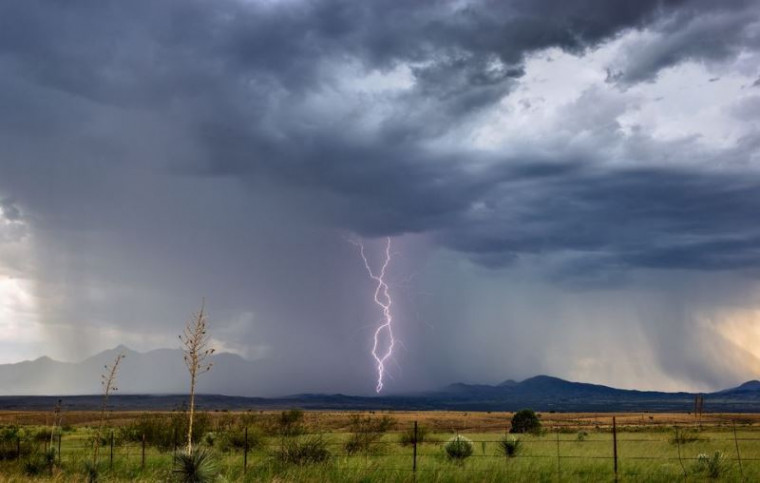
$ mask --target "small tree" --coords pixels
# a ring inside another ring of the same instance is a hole
[[[514,414],[511,421],[511,428],[510,432],[515,433],[531,433],[536,434],[540,432],[541,427],[541,423],[535,412],[531,409],[523,409]]]
[[[188,421],[187,446],[187,454],[192,453],[192,444],[193,422],[195,405],[194,401],[195,397],[195,390],[197,379],[201,374],[209,371],[212,366],[212,362],[206,362],[208,357],[214,353],[214,349],[209,347],[210,337],[207,331],[207,319],[205,313],[205,304],[202,304],[200,311],[193,316],[188,322],[183,333],[179,337],[183,345],[184,357],[184,361],[188,369],[190,376],[190,387]]]

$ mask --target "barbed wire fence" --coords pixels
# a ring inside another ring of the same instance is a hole
[[[700,456],[694,452],[703,444],[724,449],[722,457],[736,466],[743,481],[748,465],[760,466],[760,429],[747,422],[721,418],[711,422],[702,420],[694,424],[673,423],[653,421],[622,425],[613,416],[592,421],[545,424],[541,434],[532,438],[514,434],[528,450],[509,455],[498,452],[498,446],[509,434],[509,424],[462,426],[452,430],[450,434],[464,436],[477,450],[468,457],[493,463],[487,467],[470,468],[466,471],[485,471],[506,461],[531,460],[556,461],[556,476],[559,482],[572,463],[592,461],[607,465],[616,482],[619,477],[621,468],[627,462],[650,461],[678,464],[686,477],[688,465],[700,460]],[[413,420],[406,429],[413,435],[405,444],[398,440],[404,428],[398,426],[383,439],[368,442],[361,451],[348,453],[345,440],[335,438],[323,442],[333,455],[349,455],[373,463],[371,471],[421,473],[437,470],[441,463],[445,440],[431,441],[421,436],[421,425]],[[107,432],[100,463],[111,470],[116,466],[144,469],[148,466],[171,465],[173,457],[182,447],[176,434],[172,448],[152,446],[143,434],[138,442],[120,440],[115,429]],[[57,464],[74,463],[87,459],[86,455],[92,451],[92,443],[80,435],[58,432],[53,439],[31,439],[18,436],[15,442],[15,459],[20,460],[34,452],[54,450]],[[252,456],[276,455],[284,450],[284,437],[267,437],[264,442],[249,440],[249,427],[245,426],[243,447],[229,450],[243,475],[249,470]],[[675,451],[643,455],[641,450],[630,450],[638,444],[645,448],[667,441]],[[709,439],[700,440],[699,431],[711,431]],[[747,453],[741,449],[749,444],[756,445]],[[330,434],[346,435],[349,430]],[[737,428],[737,422],[744,428],[741,433]],[[384,463],[386,459],[393,459],[394,464]],[[321,429],[310,434],[322,434]]]

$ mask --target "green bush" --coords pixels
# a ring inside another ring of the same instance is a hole
[[[119,429],[118,438],[120,442],[141,442],[144,434],[147,444],[165,451],[184,446],[186,442],[188,423],[186,410],[180,409],[170,415],[145,413],[140,415],[137,419]],[[206,412],[199,412],[195,414],[193,428],[193,441],[201,441],[206,434],[211,431],[211,418]]]
[[[17,459],[18,455],[20,449],[21,453],[20,457],[28,456],[30,452],[30,446],[27,444],[22,444],[27,438],[26,433],[16,425],[0,426],[0,461]]]
[[[55,462],[55,451],[51,449],[44,452],[36,452],[29,456],[23,463],[23,471],[28,476],[38,476],[47,471],[51,471]]]
[[[302,439],[296,438],[289,438],[283,445],[282,449],[277,455],[280,462],[287,464],[303,465],[326,462],[330,457],[330,453],[327,448],[327,444],[322,436],[311,436]]]
[[[522,445],[521,441],[513,436],[505,436],[499,440],[498,444],[499,452],[508,457],[513,457],[517,455],[520,451]]]
[[[446,453],[449,459],[458,461],[462,461],[469,457],[473,454],[473,445],[471,441],[463,436],[457,435],[447,442],[444,447]]]
[[[228,452],[234,450],[244,450],[246,445],[245,427],[237,426],[218,433],[214,433],[214,447],[220,451]],[[262,446],[264,441],[263,435],[259,428],[248,428],[248,446],[249,450]]]
[[[402,446],[410,446],[414,444],[415,436],[414,428],[412,427],[402,432],[399,438],[399,441]],[[417,429],[416,440],[417,438],[417,444],[421,444],[425,442],[428,438],[429,430],[426,426],[419,425]]]
[[[390,428],[394,424],[394,420],[388,416],[384,416],[380,418],[372,418],[371,416],[363,417],[359,415],[354,415],[351,417],[350,428],[351,434],[348,441],[345,444],[345,449],[348,454],[354,454],[360,452],[368,452],[382,437]]]
[[[290,409],[281,413],[277,420],[277,424],[276,429],[277,435],[285,437],[292,437],[301,435],[306,433],[306,429],[304,423],[304,412],[300,409]]]
[[[531,409],[523,409],[514,414],[511,421],[511,426],[510,433],[529,433],[536,434],[540,433],[541,427],[541,423],[535,412]]]

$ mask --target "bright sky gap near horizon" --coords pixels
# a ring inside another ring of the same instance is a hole
[[[139,351],[177,347],[176,336],[205,296],[215,348],[278,368],[252,394],[312,392],[375,393],[376,369],[370,350],[379,312],[371,297],[376,288],[347,238],[361,237],[373,264],[380,262],[386,237],[393,239],[393,262],[387,275],[394,306],[394,356],[384,367],[388,393],[434,388],[456,381],[491,383],[543,374],[624,388],[708,391],[760,377],[760,0],[659,0],[535,0],[426,2],[322,0],[73,0],[7,0],[0,3],[0,365],[43,356],[74,362],[120,344]]]

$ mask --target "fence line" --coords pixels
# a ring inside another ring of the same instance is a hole
[[[479,459],[491,458],[495,461],[515,458],[529,460],[556,458],[556,474],[560,480],[564,467],[563,462],[584,461],[608,461],[617,481],[620,462],[646,460],[666,462],[679,462],[684,473],[686,469],[684,462],[700,461],[700,456],[683,456],[682,450],[687,443],[693,449],[704,443],[733,444],[735,455],[723,454],[724,460],[737,463],[741,478],[745,479],[745,465],[758,465],[760,454],[742,454],[740,442],[760,442],[760,437],[751,437],[739,434],[735,423],[725,437],[712,435],[709,440],[684,441],[685,430],[694,431],[698,426],[670,425],[674,439],[625,437],[614,415],[611,419],[610,431],[599,430],[589,440],[585,425],[553,425],[547,433],[554,433],[554,438],[520,439],[521,444],[527,447],[542,448],[546,450],[545,454],[517,454],[510,456],[493,451],[493,446],[504,440],[487,434],[495,429],[505,430],[504,426],[488,425],[466,428],[479,436],[467,439],[473,444],[482,444],[482,454],[475,452],[469,456]],[[66,435],[58,432],[57,438],[43,441],[30,441],[18,436],[15,442],[16,460],[41,449],[45,451],[57,449],[56,456],[59,464],[75,461],[92,449],[92,445],[77,435]],[[137,442],[117,441],[115,431],[111,430],[107,436],[108,452],[107,459],[108,467],[113,469],[115,460],[121,464],[128,464],[139,459],[139,466],[144,469],[146,465],[146,450],[158,450],[166,459],[176,453],[179,446],[175,430],[171,449],[150,445],[143,433]],[[419,463],[429,460],[434,453],[422,451],[446,442],[438,441],[434,443],[421,440],[419,423],[415,420],[410,428],[413,435],[409,445],[409,465],[394,467],[374,466],[371,471],[432,471],[436,469]],[[283,444],[285,437],[275,436],[265,443],[250,444],[248,426],[245,426],[243,448],[233,448],[231,452],[242,457],[241,467],[244,474],[249,468],[249,453],[276,454],[285,450]],[[672,442],[678,455],[670,456],[665,454],[653,455],[620,454],[620,445],[624,443],[650,443],[655,442]],[[566,447],[578,445],[608,445],[609,453],[587,455],[568,452]],[[386,440],[366,441],[366,449],[351,454],[368,458],[373,449],[403,445],[398,441]],[[372,461],[382,462],[384,458],[397,458],[398,454],[372,454]],[[346,441],[331,441],[321,443],[330,448],[345,447]],[[575,438],[564,438],[569,427],[578,431],[579,436]],[[660,428],[653,423],[642,426],[636,425],[637,432],[650,427]],[[486,445],[490,445],[491,454],[486,454]],[[549,453],[552,448],[546,444],[553,444],[555,452]],[[488,471],[475,468],[471,471]],[[750,430],[757,431],[757,427],[752,426]]]

